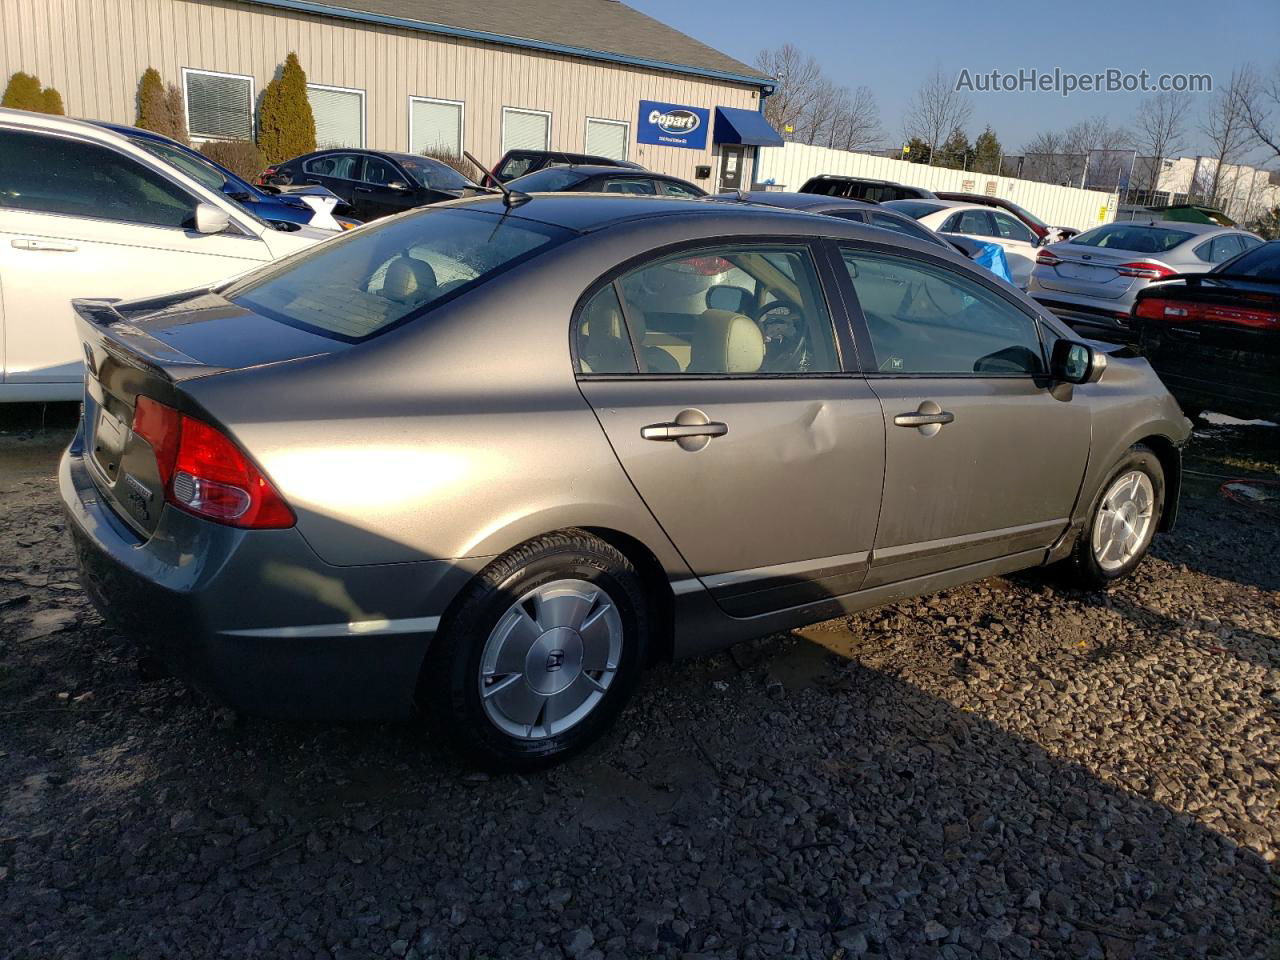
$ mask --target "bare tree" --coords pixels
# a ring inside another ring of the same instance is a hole
[[[1142,102],[1133,123],[1135,132],[1134,143],[1139,153],[1151,158],[1150,168],[1146,177],[1146,190],[1153,192],[1157,189],[1163,157],[1181,151],[1191,99],[1187,93],[1169,91],[1155,94]]]
[[[1251,65],[1245,67],[1240,73],[1234,89],[1242,119],[1256,141],[1280,158],[1280,118],[1275,115],[1280,112],[1280,64],[1277,64],[1269,74],[1263,75]]]
[[[1201,131],[1212,146],[1213,152],[1209,157],[1213,168],[1205,173],[1205,192],[1214,205],[1221,205],[1223,188],[1226,184],[1226,167],[1240,161],[1254,140],[1255,135],[1247,121],[1243,106],[1249,81],[1244,72],[1234,72],[1227,88],[1219,91],[1201,124]]]
[[[804,111],[800,113],[795,124],[795,138],[805,143],[829,146],[828,140],[835,117],[842,111],[844,101],[848,95],[845,89],[836,85],[826,77],[820,76],[814,84],[812,94]]]
[[[863,85],[850,92],[845,90],[840,110],[832,122],[829,139],[829,146],[846,151],[857,151],[875,148],[884,142],[878,107],[873,93],[869,87]]]
[[[792,44],[787,43],[773,50],[763,50],[756,56],[755,67],[777,80],[776,90],[764,102],[765,119],[776,129],[785,134],[787,125],[798,129],[803,117],[812,111],[814,99],[819,95],[819,87],[823,79],[821,67],[812,57],[805,54]]]
[[[1025,158],[1019,176],[1037,181],[1062,185],[1071,182],[1082,158],[1070,156],[1063,134],[1051,131],[1046,131],[1038,134],[1021,148]]]
[[[917,138],[929,147],[930,163],[940,143],[957,127],[965,127],[971,115],[971,105],[967,97],[957,90],[955,85],[938,66],[932,75],[925,80],[916,92],[904,118],[903,131],[907,140]]]

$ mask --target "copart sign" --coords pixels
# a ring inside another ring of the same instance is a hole
[[[709,122],[709,109],[651,101],[640,101],[637,139],[639,143],[694,149],[705,149]]]

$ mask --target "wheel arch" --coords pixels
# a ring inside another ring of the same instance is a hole
[[[1165,493],[1161,516],[1157,528],[1157,532],[1167,532],[1173,529],[1176,521],[1182,482],[1182,458],[1181,449],[1169,438],[1160,434],[1151,434],[1136,441],[1136,445],[1146,446],[1155,454],[1164,473]]]

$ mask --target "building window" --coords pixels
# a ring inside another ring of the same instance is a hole
[[[326,85],[308,84],[307,91],[315,122],[317,149],[328,149],[364,146],[365,112],[365,96],[363,91]]]
[[[254,82],[252,77],[183,68],[188,132],[197,139],[252,140],[254,131],[253,108]]]
[[[586,119],[585,152],[591,155],[622,161],[627,159],[629,139],[629,126],[628,122],[591,118]]]
[[[503,107],[502,148],[504,152],[515,150],[549,150],[550,138],[551,114],[547,112]]]
[[[409,146],[412,153],[452,154],[461,158],[463,147],[463,102],[411,96],[409,100]]]

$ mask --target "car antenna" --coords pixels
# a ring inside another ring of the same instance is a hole
[[[463,155],[481,171],[483,175],[482,179],[490,180],[495,186],[486,188],[491,192],[495,189],[503,194],[503,203],[506,208],[511,209],[528,202],[533,198],[529,195],[519,191],[513,191],[504,184],[496,177],[485,172],[487,168],[471,154],[464,150]]]

